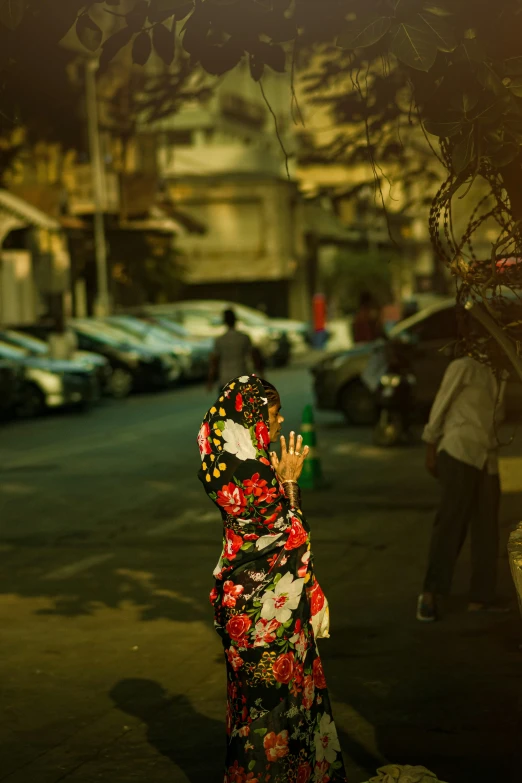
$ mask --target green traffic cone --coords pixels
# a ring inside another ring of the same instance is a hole
[[[303,447],[308,445],[310,452],[304,463],[302,472],[299,481],[300,487],[304,489],[318,489],[324,487],[325,483],[318,454],[313,409],[311,405],[307,405],[303,412],[301,431],[303,439]]]

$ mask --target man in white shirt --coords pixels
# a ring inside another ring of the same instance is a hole
[[[423,440],[427,443],[426,466],[430,473],[439,479],[442,489],[441,503],[434,525],[424,591],[418,598],[417,619],[423,622],[431,622],[437,619],[437,597],[449,594],[456,562],[469,528],[471,532],[472,573],[469,611],[494,610],[498,552],[498,515],[500,499],[496,428],[503,405],[504,382],[499,382],[490,368],[471,357],[466,356],[455,360],[448,367],[432,409],[429,422],[424,431]]]

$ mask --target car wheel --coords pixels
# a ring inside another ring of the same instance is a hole
[[[376,422],[377,412],[374,397],[369,389],[365,386],[361,380],[354,380],[342,389],[340,396],[340,405],[347,421],[351,424],[358,426],[368,426],[372,425]]]
[[[20,392],[20,396],[15,406],[15,415],[20,418],[34,418],[43,415],[46,409],[45,397],[42,391],[35,385],[31,383],[27,383],[22,388]]]
[[[123,368],[115,368],[108,385],[109,393],[116,399],[123,399],[130,395],[133,388],[133,378],[131,373]]]

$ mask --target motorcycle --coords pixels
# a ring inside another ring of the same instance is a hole
[[[391,447],[409,439],[412,414],[414,407],[414,394],[416,379],[411,373],[404,371],[386,373],[381,377],[379,387],[376,394],[376,401],[378,413],[378,420],[373,433],[373,439],[375,444],[382,447]]]

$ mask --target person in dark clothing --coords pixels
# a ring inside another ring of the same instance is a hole
[[[361,293],[358,310],[356,312],[352,326],[352,334],[354,343],[365,343],[374,341],[383,336],[383,332],[379,308],[370,292],[366,291]]]
[[[442,492],[441,502],[434,526],[423,592],[418,598],[417,619],[422,622],[432,622],[438,618],[438,598],[450,592],[455,565],[469,530],[471,535],[472,572],[469,611],[506,611],[494,603],[497,574],[498,548],[498,517],[500,498],[500,487],[495,423],[501,419],[504,382],[499,382],[490,368],[468,355],[455,360],[449,365],[432,408],[429,422],[424,431],[423,439],[427,444],[426,464],[428,471],[440,481]]]
[[[220,389],[229,382],[232,378],[250,374],[253,369],[261,375],[264,371],[262,357],[258,349],[253,345],[249,336],[236,328],[237,318],[234,310],[229,308],[224,311],[223,318],[227,331],[215,340],[213,353],[211,358],[208,381],[208,390],[213,389],[217,380]]]

